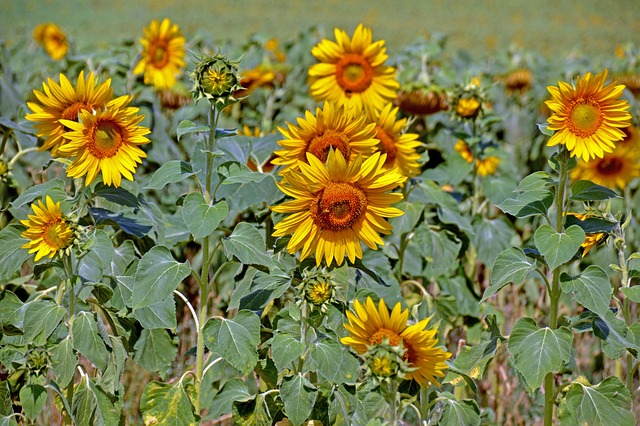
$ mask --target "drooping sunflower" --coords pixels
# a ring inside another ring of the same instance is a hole
[[[63,124],[73,130],[63,135],[68,141],[59,149],[74,159],[67,169],[67,175],[74,178],[86,176],[85,185],[91,184],[100,171],[103,182],[108,185],[120,186],[122,176],[132,181],[137,165],[147,154],[138,146],[148,143],[149,139],[144,136],[150,132],[149,128],[137,125],[144,119],[144,115],[138,115],[139,108],[126,106],[131,102],[131,96],[125,95],[110,101],[104,109],[93,112],[83,110],[80,114],[80,123],[62,119]]]
[[[408,309],[402,310],[400,302],[396,304],[390,314],[384,300],[380,299],[377,308],[371,298],[368,298],[363,306],[356,298],[354,302],[354,313],[347,311],[348,323],[343,324],[350,335],[341,339],[342,343],[351,347],[360,354],[367,353],[368,347],[380,343],[386,338],[392,346],[396,346],[401,343],[406,350],[404,357],[415,370],[407,375],[407,379],[413,378],[420,386],[426,386],[430,383],[439,387],[437,377],[444,377],[444,372],[447,368],[445,361],[450,358],[451,354],[441,347],[437,347],[436,329],[426,329],[429,322],[428,318],[411,325],[407,325],[408,315]]]
[[[590,250],[601,243],[605,241],[607,237],[607,233],[601,232],[599,233],[586,233],[584,242],[581,245],[583,258],[587,255]],[[579,213],[567,213],[568,216],[573,216],[579,220],[582,221],[586,220],[592,217],[591,215]]]
[[[406,180],[396,169],[390,170],[384,168],[385,154],[376,153],[363,161],[360,155],[348,163],[340,151],[330,150],[326,165],[311,153],[306,154],[308,163],[298,161],[300,171],[291,169],[278,185],[280,190],[294,199],[272,207],[273,212],[290,214],[276,225],[273,235],[277,237],[292,235],[287,247],[291,254],[301,249],[301,260],[315,253],[317,266],[321,264],[323,257],[329,267],[334,260],[340,266],[346,255],[351,263],[362,256],[361,241],[373,250],[384,243],[379,234],[391,234],[392,226],[384,219],[403,215],[402,211],[390,205],[402,200],[402,193],[388,193]]]
[[[593,76],[590,72],[582,77],[578,76],[576,84],[572,85],[565,82],[559,82],[558,87],[552,86],[547,87],[553,98],[545,102],[553,113],[547,120],[549,124],[548,129],[556,132],[548,141],[547,146],[562,144],[570,151],[571,156],[581,157],[585,162],[597,157],[602,158],[605,153],[612,152],[615,146],[614,142],[621,140],[625,135],[621,129],[630,125],[631,116],[627,111],[629,105],[627,101],[619,99],[623,92],[625,85],[618,85],[614,82],[605,86],[607,70]]]
[[[373,42],[371,30],[361,24],[355,29],[352,39],[345,32],[337,28],[334,31],[336,42],[324,39],[312,49],[312,54],[321,62],[311,66],[308,72],[310,79],[310,93],[316,101],[330,100],[356,106],[361,109],[367,107],[380,109],[388,102],[395,98],[399,85],[395,78],[396,71],[393,67],[384,65],[388,57],[384,40]]]
[[[44,203],[40,200],[30,206],[35,214],[28,216],[28,220],[20,220],[27,228],[20,236],[31,240],[21,247],[29,249],[29,253],[36,253],[35,258],[35,262],[46,256],[52,258],[57,254],[70,246],[74,238],[74,229],[61,212],[60,202],[54,203],[51,197],[47,196]]]
[[[150,84],[159,89],[169,89],[175,84],[176,78],[182,71],[185,66],[185,40],[177,24],[172,24],[167,17],[161,23],[157,20],[153,20],[148,27],[144,28],[144,37],[139,40],[142,47],[142,58],[133,71],[134,74],[140,74],[144,73],[144,80],[145,84]]]
[[[571,170],[570,175],[571,179],[575,181],[580,180],[588,180],[600,185],[613,189],[617,188],[623,190],[631,181],[640,176],[640,158],[636,149],[630,149],[631,147],[617,147],[615,151],[610,153],[606,153],[600,158],[596,158],[589,161],[579,160],[575,168]]]
[[[47,54],[54,60],[60,60],[65,57],[69,49],[69,43],[66,35],[59,26],[53,23],[45,23],[43,24],[37,25],[33,32],[33,37],[36,42],[42,46]]]
[[[112,99],[111,78],[98,85],[92,72],[85,81],[84,70],[78,76],[75,89],[64,74],[60,74],[60,85],[49,78],[47,83],[43,83],[43,92],[36,90],[32,91],[39,102],[26,102],[32,113],[25,116],[26,119],[36,123],[37,136],[46,139],[39,150],[50,150],[53,157],[66,156],[58,150],[66,142],[62,135],[69,130],[59,120],[67,120],[77,121],[79,113],[84,110],[91,112],[102,108]]]
[[[483,176],[491,175],[495,173],[500,162],[500,158],[496,156],[484,156],[475,160],[478,175]],[[463,159],[469,163],[473,162],[474,156],[469,146],[462,140],[458,140],[454,146],[455,151],[459,153]]]
[[[278,158],[272,163],[288,167],[282,173],[291,167],[297,167],[297,161],[306,162],[306,154],[310,153],[324,162],[327,158],[330,149],[341,151],[343,157],[349,161],[359,155],[367,157],[373,153],[379,141],[375,138],[376,132],[374,123],[367,123],[367,117],[362,111],[342,105],[338,106],[331,102],[325,102],[322,109],[316,108],[315,116],[308,110],[303,118],[297,118],[298,125],[287,123],[289,129],[278,128],[285,138],[277,143],[284,149],[275,151]]]
[[[376,137],[379,141],[378,150],[387,155],[385,165],[388,168],[398,168],[401,174],[407,177],[412,177],[420,174],[420,167],[419,160],[421,156],[415,149],[422,144],[418,139],[418,134],[410,133],[403,133],[407,118],[397,120],[398,108],[393,108],[389,102],[381,111],[369,110],[369,120],[375,123]]]

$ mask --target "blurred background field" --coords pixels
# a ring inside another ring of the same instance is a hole
[[[286,41],[314,26],[324,28],[330,37],[334,26],[350,31],[360,22],[371,27],[375,38],[387,40],[390,55],[420,37],[442,32],[448,36],[450,48],[465,50],[477,57],[514,45],[546,56],[575,54],[598,55],[612,55],[617,45],[639,40],[640,33],[640,0],[574,0],[568,1],[530,0],[461,0],[453,2],[444,0],[406,0],[350,1],[328,0],[317,2],[297,0],[264,1],[254,0],[144,0],[140,1],[120,0],[0,0],[0,37],[9,45],[23,41],[39,22],[57,22],[81,50],[91,47],[100,48],[127,39],[139,39],[142,28],[152,19],[169,17],[180,26],[187,39],[197,32],[209,32],[214,40],[222,42],[232,39],[238,43],[256,33]]]

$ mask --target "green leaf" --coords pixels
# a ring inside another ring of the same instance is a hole
[[[0,269],[0,281],[8,281],[21,267],[30,256],[27,249],[21,247],[28,241],[20,236],[22,231],[16,226],[11,225],[6,227],[0,231],[0,265],[3,265]]]
[[[173,292],[183,280],[190,274],[190,267],[187,262],[181,263],[176,261],[169,250],[163,246],[155,246],[143,256],[138,265],[135,277],[135,285],[132,290],[130,305],[132,308],[137,309],[150,306],[167,298],[172,296]]]
[[[91,362],[102,372],[106,369],[109,353],[104,341],[99,333],[97,322],[92,313],[86,312],[80,312],[75,318],[72,324],[71,331],[74,348],[87,358]]]
[[[442,230],[438,231],[429,228],[428,224],[424,223],[416,228],[415,237],[411,240],[418,247],[421,254],[427,261],[427,265],[425,269],[425,274],[429,277],[436,277],[447,274],[450,269],[455,265],[461,245],[460,241],[453,241],[450,237],[456,238],[450,232]]]
[[[107,200],[126,207],[131,207],[135,208],[140,207],[140,203],[137,197],[122,187],[106,186],[100,181],[95,187],[93,191],[93,194],[101,197]]]
[[[113,396],[117,395],[120,388],[120,383],[122,374],[128,354],[121,337],[110,336],[109,337],[112,348],[107,367],[103,374],[97,379],[97,384],[106,392]]]
[[[177,328],[176,309],[175,301],[173,295],[163,300],[155,303],[147,307],[140,308],[133,311],[133,317],[139,321],[143,328],[148,329],[162,328],[174,330]]]
[[[482,218],[478,221],[474,221],[475,234],[473,237],[473,244],[476,248],[479,259],[486,265],[492,265],[499,254],[511,246],[511,242],[515,235],[515,233],[510,223],[504,217],[496,219],[490,219]]]
[[[235,228],[232,234],[223,240],[223,245],[228,258],[236,257],[241,263],[266,266],[271,269],[276,267],[275,263],[266,251],[265,243],[263,238],[259,231],[251,224],[244,222],[240,222]]]
[[[9,324],[15,324],[17,325],[23,321],[19,320],[20,314],[24,305],[20,299],[12,292],[4,289],[0,294],[0,323]]]
[[[178,140],[185,134],[194,133],[200,133],[209,132],[212,128],[208,125],[198,125],[188,120],[182,120],[179,124],[176,131]]]
[[[444,426],[455,426],[462,425],[475,426],[480,425],[480,410],[476,401],[467,399],[467,400],[458,401],[454,395],[449,392],[439,392],[438,396],[446,406],[442,415],[442,417],[438,424]]]
[[[439,207],[437,210],[438,217],[443,223],[450,224],[456,226],[461,230],[465,232],[470,236],[474,236],[475,232],[471,223],[468,218],[459,213],[457,209],[451,209],[444,207]]]
[[[73,349],[73,343],[69,334],[65,339],[61,340],[58,344],[53,347],[51,351],[51,359],[54,373],[56,376],[57,382],[61,387],[65,388],[73,378],[78,361],[78,358]]]
[[[246,402],[254,398],[256,396],[249,392],[246,384],[242,380],[236,379],[232,379],[225,383],[223,387],[214,397],[210,408],[206,418],[216,419],[225,414],[230,413],[234,402]]]
[[[574,382],[569,386],[567,394],[561,404],[565,404],[569,411],[575,418],[578,424],[587,424],[591,426],[607,426],[611,425],[622,426],[632,426],[636,424],[634,413],[631,410],[631,395],[624,385],[616,376],[607,378],[599,384],[594,386],[587,386],[578,382]]]
[[[29,384],[20,388],[20,401],[27,417],[32,420],[35,420],[37,416],[41,413],[47,399],[47,391],[42,385],[36,384]]]
[[[121,229],[128,234],[141,238],[145,236],[150,231],[152,227],[150,226],[140,224],[134,219],[127,217],[121,212],[116,213],[109,210],[97,207],[90,207],[89,212],[95,221],[96,225],[110,225]]]
[[[520,248],[514,247],[504,251],[497,256],[492,268],[490,280],[491,286],[486,289],[480,302],[484,301],[495,294],[504,287],[510,283],[518,285],[524,282],[528,274],[535,269],[535,263],[530,262],[524,253]]]
[[[633,356],[637,357],[640,352],[640,347],[634,343],[634,339],[635,335],[631,334],[631,341],[628,337],[630,333],[625,321],[615,316],[616,315],[608,309],[603,316],[595,315],[592,325],[593,330],[595,335],[602,340],[602,348],[606,356],[612,359],[617,359],[621,357],[624,352],[628,350]]]
[[[346,347],[330,339],[323,339],[312,342],[310,354],[310,368],[316,370],[318,374],[332,384],[355,383],[358,377],[360,368],[358,360],[350,354]]]
[[[404,201],[395,206],[405,213],[401,216],[389,219],[389,222],[392,226],[394,235],[400,235],[411,232],[415,228],[419,221],[425,206],[423,203],[412,203]]]
[[[273,339],[271,344],[273,360],[279,372],[287,368],[291,368],[291,363],[297,360],[301,356],[305,349],[305,345],[287,333],[279,332]]]
[[[155,171],[145,189],[159,190],[168,184],[179,182],[195,174],[190,163],[179,160],[172,160],[163,164],[159,169]]]
[[[253,171],[243,164],[230,161],[231,162],[226,162],[220,165],[217,170],[219,176],[223,184],[248,183],[254,182],[258,183],[265,179],[268,174]]]
[[[612,287],[608,275],[601,267],[594,265],[590,265],[577,277],[572,277],[563,272],[560,278],[562,291],[566,293],[573,293],[574,299],[583,306],[601,316],[604,316],[608,312],[612,296]]]
[[[240,299],[239,308],[244,309],[257,311],[262,309],[273,299],[281,297],[291,284],[291,277],[285,272],[278,268],[268,274],[258,270],[252,281],[247,293]]]
[[[585,233],[579,226],[573,225],[568,228],[562,233],[558,233],[549,225],[543,223],[534,234],[534,239],[536,247],[544,257],[549,268],[553,270],[572,259],[575,255],[585,239]]]
[[[598,185],[588,180],[580,180],[572,184],[570,199],[574,201],[596,201],[614,198],[620,198],[620,196],[613,190],[603,186]]]
[[[63,199],[67,197],[65,189],[65,182],[60,179],[53,179],[41,184],[33,186],[24,191],[18,198],[11,202],[11,205],[15,208],[19,208],[38,199],[43,199],[46,194],[50,195],[54,201],[59,199]]]
[[[258,358],[256,349],[260,342],[260,320],[258,316],[252,312],[245,310],[240,310],[233,320],[219,317],[212,318],[208,320],[203,329],[205,344],[211,351],[216,353],[238,370],[243,374],[247,374],[253,369],[257,362]]]
[[[224,200],[212,205],[206,202],[200,192],[188,194],[183,203],[182,212],[183,219],[187,227],[195,239],[203,238],[213,233],[223,219],[228,215],[229,211],[227,204]]]
[[[23,327],[25,341],[39,346],[43,346],[48,338],[58,326],[58,325],[65,315],[66,311],[64,307],[56,305],[53,301],[36,300],[25,304],[24,324]]]
[[[584,220],[578,219],[575,215],[571,214],[567,214],[565,223],[565,227],[569,227],[572,225],[577,225],[581,227],[583,231],[587,234],[600,233],[609,233],[613,231],[618,224],[618,222],[613,221],[609,221],[603,218],[591,217]]]
[[[301,425],[310,415],[316,400],[318,393],[317,389],[305,378],[301,375],[297,375],[292,377],[285,377],[282,382],[280,394],[285,406],[285,411],[288,418],[295,426]]]
[[[264,426],[274,424],[266,398],[261,394],[259,394],[247,402],[234,402],[232,408],[233,420],[235,425],[250,426]]]
[[[552,330],[548,327],[538,328],[533,319],[524,317],[518,320],[514,326],[508,341],[508,350],[514,355],[516,368],[523,375],[530,391],[540,387],[546,374],[559,371],[570,358],[573,340],[573,335],[569,329],[562,327],[556,330]]]
[[[551,182],[550,176],[545,172],[538,171],[524,178],[516,189],[512,194],[512,197],[508,198],[497,206],[503,211],[519,218],[535,215],[542,215],[546,214],[553,201],[554,197],[553,193],[544,187]]]
[[[72,406],[71,407],[75,424],[79,426],[88,426],[96,424],[96,412],[98,405],[97,397],[90,386],[88,376],[84,376],[74,392]]]
[[[166,377],[173,361],[177,353],[177,346],[169,334],[165,329],[143,329],[139,338],[134,347],[135,352],[134,357],[134,361],[146,369],[152,372],[158,372],[162,378]]]
[[[11,391],[10,386],[8,381],[4,380],[0,382],[0,416],[7,416],[13,414],[13,405],[11,397]]]
[[[548,123],[537,123],[537,126],[540,132],[545,135],[548,136],[553,136],[554,132],[554,131],[548,129]]]
[[[461,276],[456,276],[454,277],[444,277],[440,278],[439,283],[441,289],[441,293],[436,299],[436,300],[442,296],[452,296],[456,304],[456,310],[459,315],[470,316],[476,318],[480,318],[480,307],[478,301],[478,297],[474,294],[465,280],[465,278]]]
[[[621,288],[620,291],[630,300],[635,303],[640,303],[640,286],[635,286],[631,287]]]
[[[199,419],[196,415],[188,393],[181,381],[170,384],[151,381],[145,388],[140,401],[140,409],[142,413],[144,424],[149,424],[185,426],[194,425],[198,424]]]

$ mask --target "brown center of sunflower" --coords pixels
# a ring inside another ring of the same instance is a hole
[[[87,147],[93,157],[100,159],[112,157],[117,153],[122,143],[122,131],[120,127],[110,122],[101,122],[93,127],[93,134],[88,143]]]
[[[90,110],[93,108],[89,104],[82,102],[75,102],[64,109],[60,114],[60,118],[73,121],[78,121],[78,117],[81,110]],[[65,131],[70,131],[73,130],[68,127],[64,126]]]
[[[378,147],[381,153],[386,153],[387,157],[385,163],[386,166],[390,166],[393,165],[397,154],[397,149],[394,140],[382,127],[376,126],[376,138],[380,140]]]
[[[326,162],[329,153],[331,148],[338,150],[342,153],[343,157],[348,160],[350,155],[351,149],[350,150],[349,140],[344,133],[330,129],[316,136],[311,140],[307,148],[307,151],[317,157],[321,162]]]
[[[42,236],[45,243],[51,247],[58,249],[63,248],[67,246],[69,242],[69,235],[65,235],[66,233],[65,231],[66,225],[62,219],[57,219],[57,220],[47,223],[44,228]]]
[[[338,231],[346,229],[350,227],[365,213],[367,205],[367,200],[366,196],[362,190],[356,186],[350,183],[338,182],[340,183],[329,182],[325,188],[318,192],[310,208],[310,215],[316,225],[323,229],[334,231]]]
[[[406,360],[411,363],[415,362],[416,357],[414,349],[399,335],[393,331],[387,329],[381,328],[369,338],[369,344],[371,345],[380,344],[386,338],[391,346],[397,346],[402,342],[403,347],[406,351],[403,357]]]
[[[588,99],[580,98],[573,104],[569,113],[568,127],[572,133],[580,137],[586,137],[590,136],[596,132],[600,126],[604,118],[598,103]]]
[[[338,84],[349,94],[353,92],[359,93],[365,91],[371,84],[373,80],[373,69],[371,65],[362,55],[353,53],[346,53],[336,64],[336,76]]]
[[[168,64],[169,60],[169,54],[166,43],[165,41],[159,40],[154,43],[150,46],[149,53],[149,58],[151,63],[155,68],[162,69]]]
[[[596,166],[599,173],[605,175],[615,175],[619,173],[623,169],[624,163],[620,158],[611,156],[612,157],[607,157],[602,159],[598,161],[597,166]]]

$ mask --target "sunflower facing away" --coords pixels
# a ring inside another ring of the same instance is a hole
[[[380,111],[369,110],[369,119],[376,124],[376,138],[380,141],[378,145],[379,151],[387,155],[385,167],[390,168],[398,168],[401,174],[407,177],[412,177],[420,174],[420,165],[418,161],[421,156],[416,152],[416,148],[422,144],[418,140],[418,134],[410,133],[403,133],[406,123],[406,117],[397,121],[398,108],[392,108],[392,104],[388,104]]]
[[[548,142],[548,146],[564,144],[573,156],[579,157],[586,161],[596,157],[602,158],[605,153],[612,152],[615,146],[614,142],[621,140],[625,135],[621,129],[630,125],[631,116],[627,111],[629,105],[626,100],[619,100],[625,86],[612,83],[605,86],[607,70],[593,76],[590,72],[582,77],[578,76],[576,84],[572,86],[565,82],[559,82],[558,87],[547,86],[553,98],[545,102],[553,113],[547,120],[549,124],[548,129],[555,132]]]
[[[570,175],[571,179],[575,181],[580,180],[588,180],[599,185],[614,189],[624,190],[627,185],[636,178],[640,176],[640,158],[637,150],[625,146],[626,147],[617,147],[615,151],[610,153],[606,153],[600,158],[596,158],[590,161],[579,160],[575,168],[571,170]]]
[[[133,71],[134,75],[144,73],[144,80],[145,84],[152,84],[158,89],[167,89],[172,87],[176,81],[176,77],[181,73],[182,69],[185,65],[185,39],[182,35],[177,24],[172,25],[169,19],[165,18],[161,23],[157,20],[153,20],[148,27],[144,28],[144,37],[139,40],[142,46],[142,58]]]
[[[34,89],[33,93],[39,102],[27,102],[28,108],[33,112],[24,116],[28,120],[34,122],[38,137],[46,138],[40,150],[50,150],[53,157],[66,156],[58,150],[66,142],[62,135],[69,130],[59,120],[66,120],[77,121],[79,113],[84,110],[91,112],[102,108],[112,99],[111,78],[98,85],[92,72],[85,81],[83,70],[78,76],[75,89],[64,74],[60,74],[60,85],[49,78],[47,83],[43,83],[43,92]]]
[[[477,168],[477,174],[481,176],[487,176],[495,173],[500,162],[499,156],[486,156],[485,157],[476,159],[475,164]],[[469,163],[473,161],[474,156],[469,146],[461,139],[456,142],[454,147],[455,151],[459,153],[463,159]]]
[[[323,257],[329,267],[335,258],[336,264],[341,265],[346,255],[351,263],[362,256],[361,241],[373,250],[384,243],[378,233],[391,234],[392,227],[384,218],[401,216],[403,211],[390,206],[402,199],[402,193],[388,193],[407,179],[394,170],[384,169],[385,154],[376,153],[364,161],[359,156],[348,164],[339,150],[331,150],[326,165],[313,155],[307,154],[308,163],[298,162],[301,171],[291,169],[279,185],[280,190],[294,199],[271,208],[275,212],[289,214],[275,226],[274,237],[292,235],[287,247],[291,254],[301,249],[301,260],[315,253],[317,266],[321,264]]]
[[[53,23],[47,23],[36,26],[33,32],[33,38],[38,44],[42,45],[47,54],[54,60],[60,60],[65,57],[68,52],[69,44],[65,33],[60,28],[60,27]]]
[[[63,135],[69,141],[59,149],[65,154],[73,158],[72,162],[67,169],[67,175],[76,178],[86,175],[85,185],[91,184],[99,172],[102,172],[102,180],[107,185],[120,186],[122,176],[132,181],[136,166],[147,154],[138,147],[150,141],[144,136],[151,131],[146,127],[137,125],[143,120],[144,115],[138,115],[139,108],[127,107],[131,100],[131,96],[125,95],[110,101],[105,108],[92,113],[85,110],[80,113],[80,123],[62,119],[63,124],[73,130]]]
[[[367,157],[373,153],[379,141],[375,138],[376,132],[374,123],[367,123],[367,117],[359,110],[338,105],[326,101],[322,109],[316,108],[315,116],[308,110],[303,118],[298,118],[298,126],[288,123],[288,129],[278,128],[285,138],[277,142],[283,149],[274,152],[278,157],[273,164],[297,168],[297,161],[306,161],[306,154],[310,153],[322,161],[326,161],[329,151],[333,149],[341,152],[342,156],[349,161],[359,155]]]
[[[363,306],[357,299],[353,302],[355,314],[349,311],[347,313],[349,324],[344,324],[345,329],[349,332],[349,336],[342,338],[340,342],[351,347],[361,355],[367,352],[367,346],[371,346],[382,342],[384,338],[388,339],[391,345],[396,346],[401,343],[406,350],[404,357],[415,370],[407,375],[407,379],[413,379],[421,386],[426,386],[430,383],[438,386],[437,377],[444,377],[444,372],[447,368],[445,362],[452,354],[440,347],[436,347],[438,340],[435,336],[437,329],[425,329],[429,322],[428,318],[408,327],[408,309],[401,310],[401,306],[398,302],[390,313],[382,298],[376,307],[371,298],[368,298]]]
[[[21,220],[21,223],[28,228],[20,236],[31,240],[21,247],[29,249],[29,253],[36,253],[35,258],[35,262],[45,256],[52,258],[58,253],[66,248],[71,244],[74,237],[74,232],[73,228],[65,218],[61,211],[60,202],[54,203],[48,195],[45,200],[46,205],[40,200],[30,206],[35,214],[28,216],[28,220]]]
[[[310,67],[308,72],[310,79],[310,91],[312,96],[316,101],[329,100],[356,106],[360,108],[367,107],[380,109],[388,102],[394,99],[399,88],[399,84],[395,79],[395,68],[383,65],[388,58],[384,40],[372,42],[372,31],[361,24],[355,30],[351,40],[345,32],[339,29],[334,30],[336,42],[324,39],[312,49],[312,54],[321,62]]]
[[[603,232],[601,233],[586,233],[584,242],[581,244],[582,252],[582,257],[584,258],[592,248],[605,241],[607,234]],[[579,213],[567,213],[568,215],[573,216],[582,221],[586,220],[592,217],[591,215]]]

